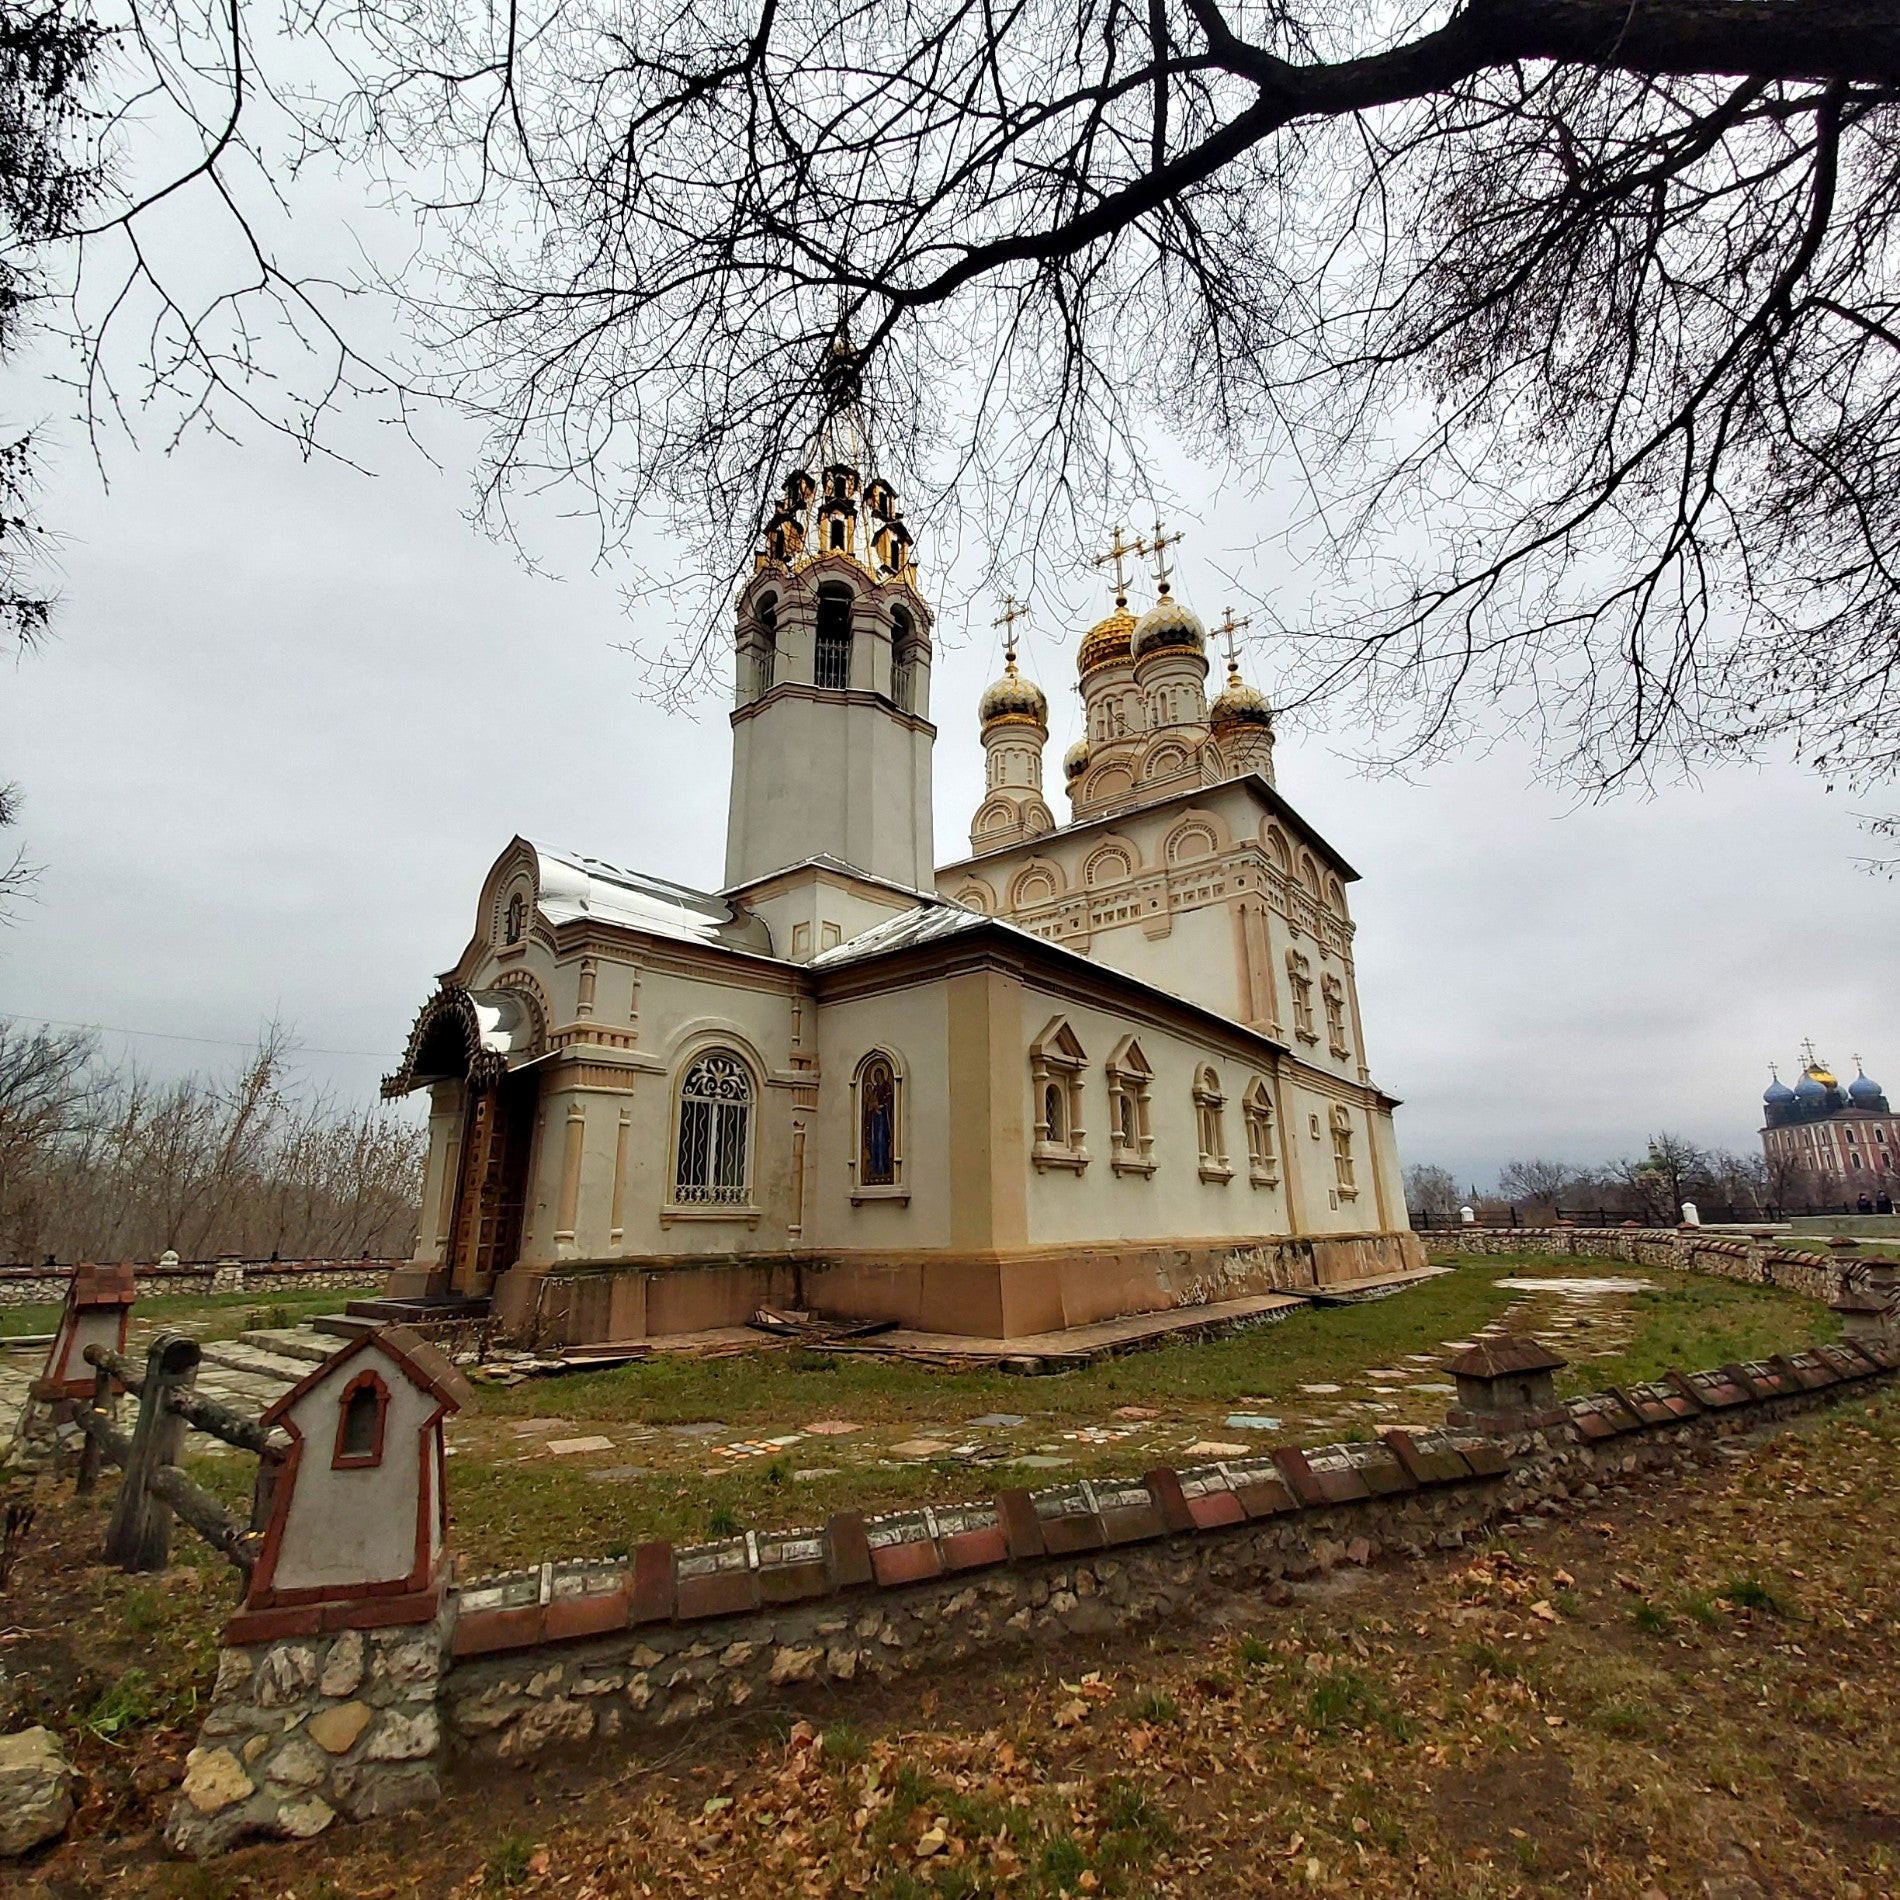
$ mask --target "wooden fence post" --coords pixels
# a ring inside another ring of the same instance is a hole
[[[89,1496],[95,1488],[103,1456],[103,1444],[98,1434],[88,1432],[81,1450],[76,1489],[76,1495]],[[113,1376],[107,1368],[99,1367],[95,1369],[92,1406],[103,1414],[109,1414],[112,1406]]]
[[[182,1334],[161,1333],[150,1343],[139,1412],[104,1550],[104,1559],[128,1571],[161,1571],[169,1561],[173,1506],[151,1488],[151,1480],[161,1468],[177,1464],[189,1425],[168,1403],[171,1393],[194,1385],[201,1352],[196,1340]]]

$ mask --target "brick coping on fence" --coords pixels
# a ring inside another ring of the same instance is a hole
[[[916,1508],[873,1516],[837,1513],[824,1528],[742,1535],[697,1545],[640,1544],[628,1559],[547,1564],[463,1584],[452,1592],[455,1614],[452,1652],[458,1659],[661,1622],[699,1623],[871,1588],[888,1590],[989,1567],[1222,1529],[1248,1521],[1504,1474],[1510,1466],[1504,1440],[1476,1430],[1390,1431],[1379,1439],[1306,1448],[1283,1446],[1260,1458],[1220,1461],[1180,1471],[1162,1466],[1133,1481],[1081,1480],[1034,1490],[1004,1490],[988,1503]],[[1569,1426],[1587,1443],[1741,1406],[1864,1380],[1900,1367],[1900,1346],[1860,1342],[1686,1374],[1573,1399],[1562,1408]]]
[[[410,1811],[440,1797],[442,1770],[457,1752],[510,1760],[737,1709],[756,1696],[958,1664],[1007,1642],[1098,1635],[1180,1613],[1198,1593],[1462,1545],[1470,1535],[1524,1513],[1591,1499],[1630,1474],[1707,1458],[1704,1444],[1819,1405],[1900,1368],[1900,1346],[1862,1339],[1573,1398],[1553,1420],[1489,1431],[1387,1431],[1379,1441],[1275,1450],[1270,1457],[999,1494],[991,1503],[834,1518],[820,1531],[745,1536],[681,1548],[650,1542],[625,1562],[553,1563],[455,1588],[430,1626],[292,1630],[224,1646],[216,1690],[166,1832],[175,1849],[202,1856],[259,1836],[305,1838],[333,1822]]]

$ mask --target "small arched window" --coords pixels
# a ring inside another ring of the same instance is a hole
[[[1050,1082],[1044,1087],[1044,1119],[1046,1126],[1046,1139],[1052,1143],[1066,1142],[1066,1092],[1060,1083]]]
[[[1263,1079],[1256,1076],[1241,1099],[1247,1140],[1250,1182],[1256,1187],[1271,1187],[1277,1184],[1279,1176],[1273,1126],[1274,1119],[1270,1096]]]
[[[333,1469],[362,1469],[380,1465],[383,1453],[389,1394],[381,1376],[371,1369],[359,1373],[345,1389],[340,1402],[337,1437],[333,1457]]]
[[[1353,1129],[1350,1111],[1341,1103],[1331,1109],[1329,1117],[1336,1176],[1336,1191],[1341,1200],[1357,1197],[1356,1174],[1352,1147]]]
[[[526,898],[517,890],[509,899],[506,907],[504,925],[504,940],[507,945],[514,945],[521,942],[525,933],[527,909]]]
[[[678,1205],[743,1205],[747,1200],[751,1141],[750,1123],[754,1094],[750,1069],[732,1050],[716,1049],[705,1051],[688,1067],[681,1085],[674,1195]]]
[[[823,689],[844,690],[850,685],[852,638],[851,616],[852,598],[849,588],[828,584],[818,591],[814,684]]]
[[[1193,1091],[1196,1113],[1201,1178],[1205,1181],[1224,1182],[1232,1177],[1225,1150],[1222,1110],[1225,1102],[1217,1072],[1210,1066],[1204,1066],[1196,1074]]]

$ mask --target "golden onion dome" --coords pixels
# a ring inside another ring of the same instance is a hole
[[[1114,610],[1090,629],[1083,639],[1077,661],[1078,675],[1084,678],[1103,667],[1127,662],[1131,656],[1133,635],[1137,622],[1119,599]]]
[[[1090,757],[1089,743],[1085,739],[1078,741],[1067,750],[1063,763],[1065,781],[1073,781],[1086,771]]]
[[[1132,652],[1137,659],[1153,652],[1171,649],[1189,649],[1204,653],[1206,638],[1205,628],[1197,616],[1164,588],[1156,603],[1141,618],[1133,631]]]
[[[1272,709],[1263,692],[1242,682],[1237,664],[1230,662],[1226,683],[1209,708],[1209,723],[1214,732],[1246,726],[1272,727]]]
[[[1045,695],[1034,683],[1020,677],[1013,657],[1007,664],[1004,676],[986,690],[979,702],[979,717],[983,728],[1006,723],[1030,724],[1046,729],[1048,708]]]

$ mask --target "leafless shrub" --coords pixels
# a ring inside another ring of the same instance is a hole
[[[346,1109],[324,1094],[296,1094],[288,1084],[288,1040],[273,1028],[239,1069],[227,1076],[192,1075],[161,1084],[132,1068],[105,1064],[87,1033],[27,1029],[0,1021],[0,1256],[12,1260],[153,1257],[170,1247],[188,1259],[219,1255],[311,1257],[406,1254],[413,1244],[423,1136],[413,1125],[378,1110]]]

